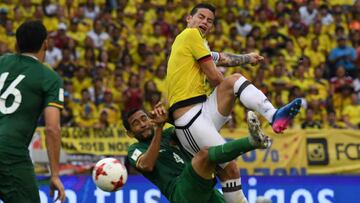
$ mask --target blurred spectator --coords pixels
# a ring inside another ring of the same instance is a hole
[[[143,90],[140,86],[140,80],[139,75],[135,74],[131,74],[128,82],[128,86],[124,91],[123,95],[124,107],[123,112],[126,112],[130,110],[130,109],[141,108],[143,105]]]
[[[269,0],[260,0],[260,5],[255,10],[255,14],[258,15],[256,14],[264,15],[266,19],[270,21],[274,19],[274,15],[273,11],[270,7],[268,1]]]
[[[326,109],[324,103],[322,103],[320,99],[315,97],[307,100],[307,108],[310,109],[308,108],[312,109],[313,117],[314,120],[322,124],[324,124],[326,120],[326,114],[327,116]]]
[[[348,75],[353,77],[355,76],[356,66],[356,51],[353,47],[349,46],[347,46],[347,38],[344,36],[339,36],[337,40],[338,44],[337,48],[332,49],[329,56],[329,59],[332,64],[332,68],[333,70],[339,66],[343,66],[345,69]]]
[[[299,11],[301,18],[302,22],[306,24],[304,25],[310,25],[314,23],[318,13],[318,10],[317,12],[315,1],[311,0],[307,0],[305,5],[300,7],[299,10]]]
[[[6,54],[6,53],[10,53],[10,49],[8,47],[6,43],[0,41],[0,56]]]
[[[352,16],[353,14],[353,16],[352,20],[349,25],[349,27],[351,30],[360,31],[360,12],[353,12]]]
[[[323,78],[324,72],[323,68],[322,68],[319,66],[315,68],[314,77],[311,82],[316,88],[318,91],[319,98],[324,102],[325,102],[329,95],[330,91],[330,86],[329,81]]]
[[[301,124],[301,128],[304,129],[321,129],[322,127],[322,125],[320,121],[314,120],[313,115],[314,117],[313,110],[309,108],[307,109],[306,110],[306,115],[305,122],[304,120]]]
[[[80,59],[79,64],[88,70],[94,69],[96,65],[96,59],[95,50],[93,49],[94,48],[88,47],[84,49],[83,55]],[[91,39],[88,38],[86,38],[85,42],[86,41],[88,41],[88,39],[89,39],[89,42],[91,42]],[[91,46],[91,44],[88,45]]]
[[[90,88],[92,85],[92,81],[90,77],[88,75],[87,71],[84,67],[80,66],[79,65],[75,71],[75,77],[74,77],[71,79],[74,89],[75,92],[81,92],[81,90]]]
[[[11,50],[15,50],[15,46],[16,42],[15,38],[15,34],[12,20],[6,20],[5,24],[4,28],[5,27],[4,35],[1,35],[0,36],[2,36],[2,41],[4,41],[8,46]]]
[[[161,100],[161,92],[157,89],[156,85],[153,80],[148,80],[144,85],[144,109],[149,112],[153,109],[154,109],[155,105]]]
[[[352,94],[351,97],[351,104],[344,107],[343,115],[343,119],[345,123],[348,128],[357,129],[359,129],[360,127],[360,105],[358,105],[358,99],[356,94]]]
[[[54,39],[50,38],[48,38],[48,47],[46,51],[45,62],[46,63],[48,64],[52,67],[57,67],[58,63],[61,61],[62,57],[61,49],[60,49],[56,47],[55,48],[55,44]]]
[[[166,92],[166,86],[165,82],[166,72],[166,65],[164,64],[160,64],[156,70],[155,72],[155,76],[156,76],[153,80],[157,88],[160,92]]]
[[[326,25],[330,25],[334,20],[332,15],[330,11],[329,13],[329,9],[327,5],[326,4],[322,4],[319,9],[319,13],[318,15],[320,19],[322,24],[328,26]]]
[[[270,28],[268,33],[264,38],[264,40],[270,40],[270,43],[274,43],[275,47],[275,49],[279,50],[286,47],[286,43],[289,39],[284,35],[278,32],[278,25],[277,23],[273,23]]]
[[[96,19],[96,18],[100,12],[100,10],[98,6],[94,3],[94,0],[86,0],[86,2],[84,6],[84,13],[85,17],[90,19],[92,20]]]
[[[308,32],[308,26],[302,22],[301,15],[299,11],[297,10],[292,10],[290,13],[290,18],[291,22],[289,26],[289,33],[296,36],[300,36]]]
[[[336,112],[332,110],[330,110],[329,112],[328,110],[327,121],[325,124],[325,128],[328,128],[341,129],[345,128],[344,124],[341,122],[339,122],[336,116]]]
[[[64,23],[62,22],[58,24],[58,28],[56,32],[54,32],[49,36],[54,39],[54,43],[56,47],[61,49],[65,47],[68,43],[69,42],[69,38],[66,33],[67,29],[67,25]]]
[[[311,40],[311,46],[305,50],[305,55],[308,56],[311,61],[311,62],[313,65],[313,67],[317,67],[320,63],[324,63],[326,62],[326,58],[324,55],[324,54],[323,50],[320,50],[319,38],[317,37],[316,37]]]
[[[67,94],[69,98],[68,98],[70,102],[70,104],[77,103],[79,103],[81,99],[81,90],[79,91],[75,91],[74,88],[73,84],[71,80],[64,80],[64,94]]]
[[[93,42],[95,47],[98,48],[103,48],[104,42],[110,38],[110,36],[104,30],[104,28],[101,20],[99,19],[95,19],[93,25],[94,29],[87,33],[87,35]]]
[[[292,66],[297,65],[299,59],[301,55],[301,53],[300,51],[295,49],[293,41],[289,40],[290,41],[286,41],[285,49],[281,52],[284,57],[285,57],[285,61],[288,66]]]
[[[120,110],[124,109],[123,108],[123,95],[122,95],[125,89],[126,85],[124,80],[122,74],[116,74],[114,77],[114,81],[112,86],[111,88],[113,96],[113,100],[115,104],[117,104]]]
[[[76,18],[74,18],[70,20],[70,24],[68,32],[67,30],[67,35],[78,43],[78,44],[83,45],[83,41],[84,42],[86,37],[86,33],[79,31],[78,27],[79,27],[80,20]]]
[[[120,121],[121,115],[119,107],[114,103],[113,99],[113,95],[111,91],[112,90],[106,90],[104,93],[104,95],[103,102],[98,105],[99,112],[106,112],[107,115],[106,116],[108,124],[108,126],[112,126],[113,127],[118,125]],[[100,119],[101,121],[101,118]]]
[[[76,65],[71,58],[71,53],[69,49],[62,49],[62,58],[61,60],[56,68],[57,71],[61,73],[59,74],[66,78],[73,78],[75,72],[77,68]]]
[[[100,115],[99,120],[95,123],[94,128],[101,129],[107,128],[110,127],[110,124],[108,120],[109,120],[108,117],[108,112],[104,110],[102,111],[100,111]]]
[[[235,24],[237,31],[241,36],[245,37],[249,34],[252,29],[252,25],[247,22],[247,17],[243,15],[239,15],[237,18],[236,24]]]
[[[338,92],[336,92],[332,98],[333,106],[336,112],[336,114],[342,117],[345,107],[352,104],[352,100],[353,88],[351,84],[345,84],[341,86],[338,88]]]
[[[171,35],[171,27],[165,20],[165,9],[162,7],[160,7],[156,9],[156,18],[153,23],[154,27],[157,26],[159,26],[159,30],[161,35],[166,37]]]
[[[115,64],[109,61],[109,57],[108,52],[107,52],[103,50],[99,52],[99,54],[95,64],[97,66],[95,67],[100,67],[106,69],[108,71],[113,72],[115,69]]]
[[[70,58],[73,62],[78,63],[78,61],[80,57],[80,50],[76,42],[71,38],[70,37],[67,45],[64,49],[69,49],[70,54]]]
[[[102,77],[97,77],[92,81],[93,83],[93,85],[88,89],[90,96],[91,99],[96,105],[97,106],[103,102],[104,102],[104,98],[106,87],[104,84],[103,79]]]
[[[77,126],[82,127],[93,127],[97,121],[98,116],[98,112],[96,106],[91,100],[89,91],[87,89],[83,89],[81,92],[81,99],[80,103],[74,105],[74,112],[75,122]]]
[[[49,0],[43,0],[42,3],[42,8],[44,12],[45,15],[48,16],[55,16],[57,12],[58,8],[58,5],[54,3]]]
[[[351,77],[346,75],[346,71],[344,67],[342,66],[338,66],[336,70],[336,75],[330,79],[330,88],[331,94],[333,94],[337,92],[340,92],[340,87],[341,89],[343,85],[351,85],[353,81]]]
[[[8,13],[8,9],[4,7],[1,7],[0,10],[0,25],[3,26],[5,25],[5,23],[8,19],[7,15]]]

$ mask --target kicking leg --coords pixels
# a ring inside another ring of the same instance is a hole
[[[237,98],[248,108],[256,111],[266,118],[273,128],[274,132],[279,133],[286,129],[293,118],[297,115],[300,110],[301,106],[301,99],[296,99],[287,105],[279,109],[276,109],[264,94],[247,80],[247,79],[240,74],[235,74],[225,79],[217,88],[217,96],[218,110],[221,114],[225,116],[229,115],[232,109],[234,104],[235,98]]]

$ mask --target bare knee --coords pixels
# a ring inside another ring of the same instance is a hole
[[[206,179],[211,179],[213,178],[213,174],[215,171],[215,164],[210,162],[208,158],[208,150],[206,149],[202,149],[197,153],[196,153],[192,160],[192,165],[196,173],[200,176]]]
[[[234,73],[236,74],[233,74],[225,79],[223,82],[224,84],[223,83],[224,88],[229,89],[231,89],[232,90],[235,83],[240,77],[241,77],[243,76],[239,73]]]
[[[236,161],[231,161],[226,167],[219,172],[219,177],[221,181],[231,180],[232,179],[236,179],[240,178],[240,173],[238,168],[235,162]]]
[[[202,163],[208,162],[208,151],[205,147],[205,150],[204,148],[202,149],[194,155],[194,159],[199,160],[197,161],[204,162]]]

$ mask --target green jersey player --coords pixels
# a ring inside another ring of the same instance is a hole
[[[37,126],[37,122],[40,115],[43,111],[45,117],[46,133],[46,144],[50,165],[51,172],[50,187],[50,195],[53,195],[54,190],[58,190],[59,194],[57,198],[64,202],[65,198],[64,188],[59,178],[60,131],[60,110],[63,104],[63,83],[61,79],[54,71],[42,64],[47,46],[47,31],[43,24],[39,21],[27,21],[19,26],[16,32],[16,46],[18,53],[14,54],[8,54],[0,57],[0,171],[0,199],[7,203],[29,202],[34,203],[40,202],[39,194],[36,182],[34,170],[29,154],[28,147]]]
[[[248,151],[258,148],[265,148],[270,145],[270,141],[268,137],[264,136],[260,128],[260,124],[255,114],[252,112],[248,114],[248,119],[250,136],[226,143],[222,145],[201,149],[191,160],[185,151],[177,142],[174,128],[162,129],[166,120],[166,111],[162,105],[158,104],[150,115],[152,119],[143,111],[138,109],[130,110],[123,118],[123,124],[128,131],[128,135],[135,138],[139,141],[128,148],[128,157],[130,164],[134,167],[153,183],[158,186],[163,195],[171,202],[179,202],[183,203],[194,202],[198,203],[219,202],[226,202],[220,192],[214,188],[216,181],[214,177],[215,168],[217,164],[227,162]]]

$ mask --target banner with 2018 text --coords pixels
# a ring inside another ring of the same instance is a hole
[[[123,129],[115,128],[100,129],[90,128],[62,128],[62,149],[71,154],[88,154],[101,155],[126,156],[127,152],[129,146],[137,141],[129,137]],[[45,150],[45,132],[44,128],[38,128],[36,133],[40,134],[41,139],[41,148]]]
[[[237,160],[242,175],[296,175],[319,174],[360,174],[360,130],[289,130],[282,134],[275,134],[269,131],[264,132],[272,138],[272,146],[268,149],[251,151],[241,156]],[[90,154],[101,155],[126,156],[128,146],[137,141],[127,136],[124,130],[112,128],[106,129],[98,129],[62,128],[62,147],[68,154]],[[220,132],[228,141],[248,135],[247,129],[238,129],[230,131],[226,129]],[[42,148],[45,148],[44,129],[40,128],[36,132],[40,134]]]

